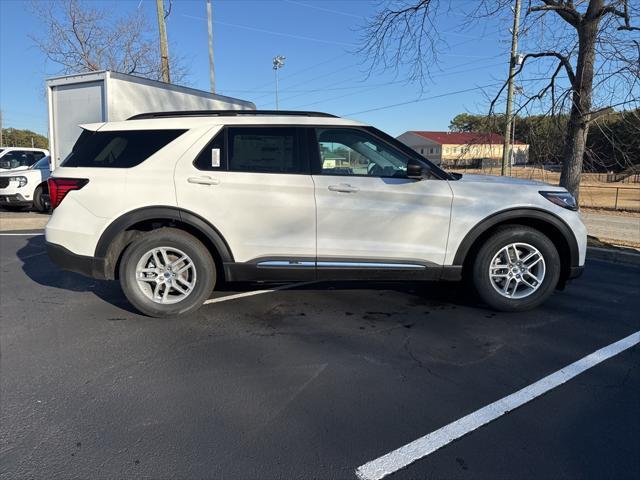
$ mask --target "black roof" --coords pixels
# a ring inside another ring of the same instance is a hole
[[[295,116],[318,117],[324,117],[337,118],[337,116],[321,112],[301,111],[273,110],[193,110],[189,111],[181,111],[151,112],[138,114],[130,117],[126,120],[183,117],[218,116]]]

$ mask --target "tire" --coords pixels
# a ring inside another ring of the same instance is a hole
[[[215,286],[217,272],[212,256],[205,246],[195,237],[181,230],[170,228],[162,228],[145,233],[132,242],[125,251],[120,263],[119,273],[120,283],[126,297],[135,308],[146,315],[159,318],[183,315],[198,309],[209,296]],[[171,263],[186,256],[191,262],[184,260],[172,266]],[[173,273],[166,269],[167,264],[172,267]]]
[[[40,185],[34,190],[33,201],[33,207],[35,211],[42,212],[46,212],[47,210],[44,198],[43,197],[44,193],[44,189],[42,185]]]
[[[560,276],[561,264],[558,252],[552,241],[540,231],[526,226],[510,225],[499,229],[481,245],[473,264],[472,282],[480,298],[491,307],[497,310],[506,312],[523,311],[535,308],[547,299],[555,290]],[[509,282],[505,293],[505,283]],[[494,275],[493,279],[490,275],[490,270]],[[534,249],[539,255],[533,254]],[[536,283],[535,278],[541,280]],[[517,250],[519,258],[515,255]],[[534,255],[527,259],[530,254]]]

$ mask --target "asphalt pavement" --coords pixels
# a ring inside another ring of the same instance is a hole
[[[0,478],[309,479],[355,479],[356,468],[512,393],[640,329],[640,268],[589,260],[584,275],[535,311],[515,314],[497,313],[477,304],[461,284],[321,283],[233,298],[207,305],[186,318],[158,320],[138,315],[131,309],[116,283],[98,281],[58,270],[45,256],[42,236],[0,236]],[[387,479],[473,478],[640,478],[640,346],[635,346],[391,475]],[[264,285],[242,285],[214,294],[216,298],[267,289]]]

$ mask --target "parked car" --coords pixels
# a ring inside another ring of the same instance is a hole
[[[389,135],[363,123],[314,112],[216,111],[142,114],[125,121],[86,125],[71,153],[48,181],[54,213],[45,230],[49,255],[60,267],[100,279],[118,279],[128,299],[140,312],[159,317],[179,315],[198,309],[220,281],[375,280],[458,280],[467,277],[483,301],[497,310],[514,311],[534,308],[583,271],[587,235],[573,198],[564,188],[522,179],[446,173]]]
[[[16,147],[2,147],[0,150],[0,172],[10,170],[23,170],[27,169],[44,157],[49,155],[48,150],[36,148]]]
[[[48,187],[47,180],[50,175],[50,156],[45,156],[35,163],[26,169],[12,170],[0,172],[0,207],[8,209],[29,207],[41,212],[48,211]]]

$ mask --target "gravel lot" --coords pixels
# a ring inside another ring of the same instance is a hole
[[[640,329],[640,269],[590,260],[584,275],[536,311],[520,314],[495,313],[475,304],[462,287],[455,284],[315,284],[208,304],[194,315],[177,320],[152,319],[134,314],[115,283],[101,282],[57,270],[45,256],[42,236],[0,236],[1,351],[0,378],[0,478],[98,478],[355,479],[356,468],[520,389]],[[635,346],[390,476],[390,480],[424,478],[640,478],[640,347]],[[267,288],[261,285],[247,285],[215,294],[215,298]]]

